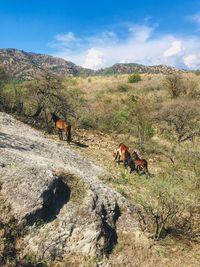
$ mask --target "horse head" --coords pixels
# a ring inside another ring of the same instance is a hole
[[[51,112],[50,114],[51,116],[51,120],[53,120],[55,122],[59,119],[57,115],[56,116],[55,112]]]
[[[113,152],[113,161],[115,161],[117,156],[117,152],[116,148]]]

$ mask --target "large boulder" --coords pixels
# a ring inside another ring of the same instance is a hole
[[[144,238],[135,215],[136,210],[126,199],[113,189],[109,187],[98,178],[110,176],[108,172],[102,168],[78,153],[65,143],[49,139],[42,133],[4,113],[0,113],[0,179],[1,189],[0,193],[10,207],[11,213],[14,217],[19,225],[26,229],[25,234],[21,235],[18,241],[18,257],[22,258],[31,253],[35,255],[37,259],[54,258],[62,258],[70,253],[77,253],[93,257],[101,257],[110,253],[113,247],[117,243],[118,231],[134,232],[138,239]]]

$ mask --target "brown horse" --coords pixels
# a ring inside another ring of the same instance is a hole
[[[125,144],[121,143],[118,148],[119,149],[116,149],[113,153],[113,160],[117,162],[118,162],[119,165],[121,161],[124,162],[126,157],[126,153],[128,152],[129,153],[128,149],[129,151],[129,149]]]
[[[62,132],[63,130],[66,135],[66,140],[68,144],[71,142],[71,124],[68,122],[62,119],[60,119],[54,112],[52,113],[51,114],[51,120],[53,120],[55,124],[55,126],[58,130],[59,138],[61,140],[63,140],[63,134]]]
[[[134,162],[131,157],[131,155],[129,149],[125,144],[121,143],[118,148],[118,149],[113,152],[113,160],[117,162],[119,165],[122,161],[125,167],[126,169],[128,165],[130,168],[130,172],[131,172],[135,170],[135,166]]]
[[[138,150],[134,150],[134,152],[132,154],[136,168],[137,173],[139,173],[139,170],[143,170],[147,177],[148,176],[149,176],[148,166],[148,162],[144,159],[141,159],[138,152],[136,151]]]

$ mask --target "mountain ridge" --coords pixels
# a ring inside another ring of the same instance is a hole
[[[155,74],[159,73],[166,74],[171,74],[184,71],[173,67],[162,65],[147,66],[145,65],[134,63],[117,63],[110,67],[103,68],[98,70],[95,70],[84,68],[62,58],[56,57],[50,55],[24,51],[13,48],[4,48],[0,50],[0,64],[4,65],[6,70],[10,73],[13,78],[20,80],[30,80],[35,78],[36,76],[44,74],[46,72],[57,75],[64,76],[92,76],[96,75],[101,76],[115,75],[126,74],[130,74],[135,72],[142,73]]]

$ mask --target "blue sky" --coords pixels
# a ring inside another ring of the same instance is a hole
[[[149,65],[162,64],[192,69],[196,68],[200,68],[200,0],[168,0],[163,1],[159,0],[126,0],[122,1],[104,0],[98,1],[92,0],[78,1],[56,0],[58,1],[34,0],[0,0],[0,48],[15,48],[38,53],[44,53],[64,58],[82,66],[96,69],[108,66],[118,62],[135,62]]]

